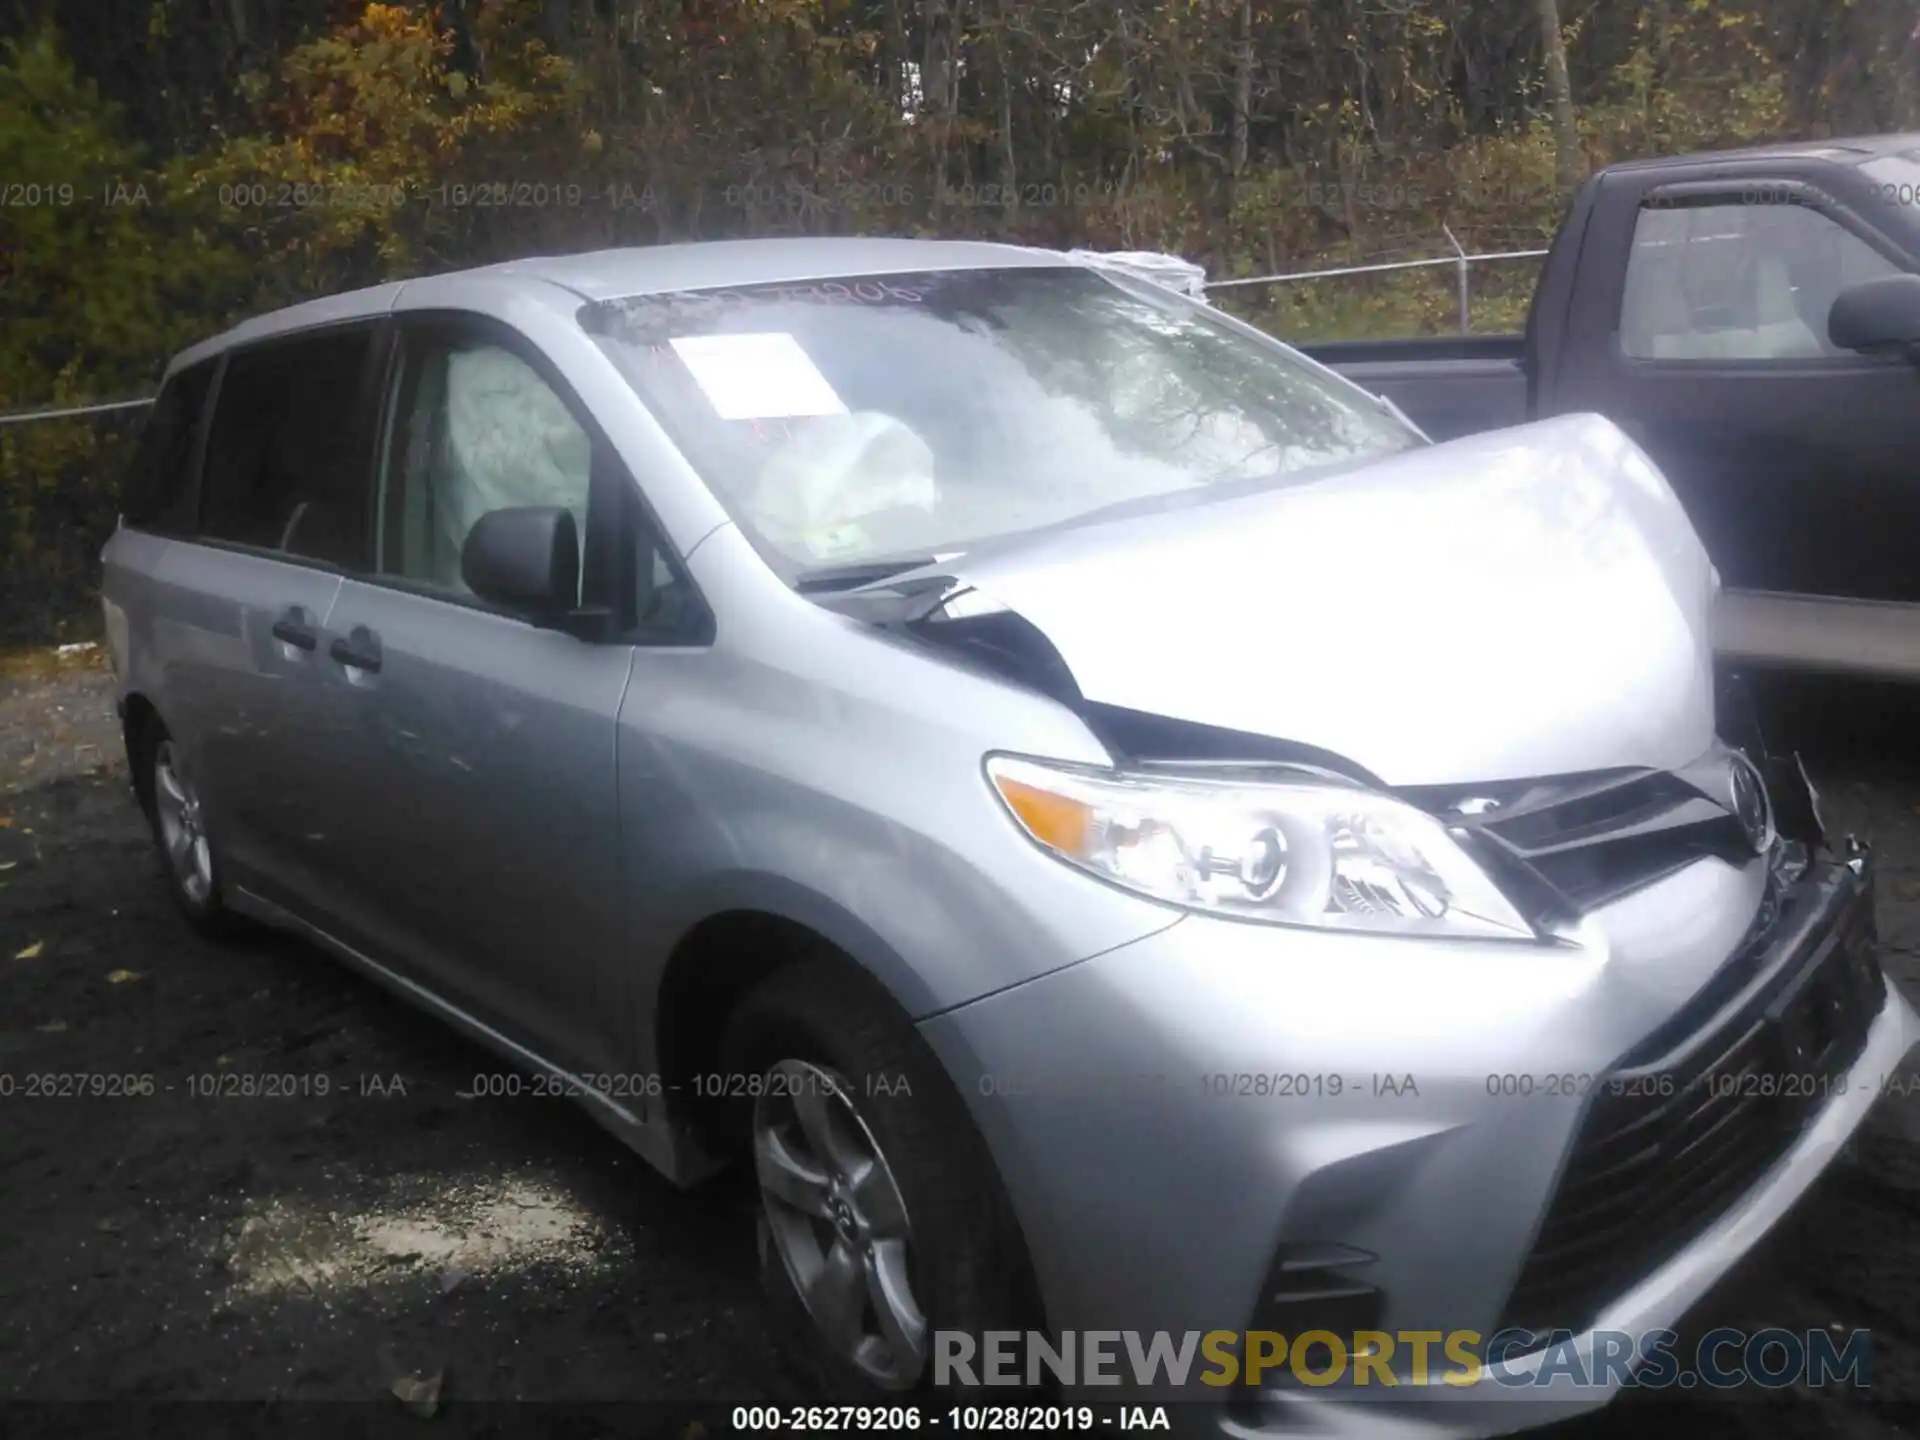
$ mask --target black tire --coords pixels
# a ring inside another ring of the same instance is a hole
[[[932,1336],[939,1331],[963,1331],[978,1343],[983,1331],[1040,1329],[1039,1308],[1024,1245],[987,1149],[944,1069],[901,1011],[876,984],[840,961],[804,961],[778,971],[749,993],[734,1014],[722,1049],[726,1075],[764,1078],[781,1061],[803,1061],[841,1077],[858,1116],[878,1142],[911,1222],[910,1267],[913,1293],[927,1324],[927,1366],[911,1385],[881,1385],[831,1345],[808,1309],[772,1239],[768,1202],[755,1183],[755,1226],[761,1272],[787,1358],[803,1383],[832,1401],[881,1405],[936,1396]],[[737,1097],[728,1103],[731,1135],[741,1141],[751,1178],[754,1103]],[[997,1391],[999,1402],[1020,1398],[1016,1392]]]
[[[185,880],[170,857],[160,791],[163,782],[159,772],[163,757],[172,757],[172,737],[158,717],[148,717],[134,738],[129,758],[137,796],[147,818],[163,880],[177,908],[195,930],[209,939],[227,940],[244,933],[246,927],[242,919],[227,908],[221,886],[221,872],[217,850],[209,836],[206,840],[207,882],[203,892]]]

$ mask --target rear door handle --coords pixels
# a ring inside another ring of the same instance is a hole
[[[376,674],[382,666],[381,648],[377,635],[364,627],[354,627],[347,637],[334,639],[329,649],[330,657],[343,666]]]
[[[317,648],[318,636],[311,623],[309,612],[302,606],[295,605],[288,608],[272,623],[271,632],[276,639],[305,651],[312,651]]]

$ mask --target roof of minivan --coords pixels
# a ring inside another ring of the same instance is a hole
[[[271,335],[385,313],[394,308],[402,295],[459,308],[463,291],[478,281],[523,280],[558,308],[574,309],[586,302],[679,290],[935,270],[1053,266],[1079,263],[1062,252],[986,242],[875,238],[784,237],[621,248],[566,255],[522,258],[471,269],[379,285],[304,302],[252,318],[181,353],[174,366],[191,363],[231,346]]]
[[[1657,157],[1621,162],[1606,167],[1602,173],[1643,171],[1647,169],[1698,165],[1731,160],[1820,159],[1846,165],[1856,165],[1887,154],[1903,154],[1920,149],[1920,132],[1906,132],[1882,135],[1768,144],[1720,151],[1695,153],[1676,157]]]

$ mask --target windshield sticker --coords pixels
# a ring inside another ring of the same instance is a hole
[[[874,305],[925,303],[925,291],[940,282],[941,276],[930,275],[910,277],[911,285],[888,279],[828,280],[803,283],[758,285],[742,289],[721,289],[665,292],[599,303],[598,310],[617,310],[630,316],[651,319],[666,315],[693,319],[730,312],[746,306],[785,303],[869,304]]]
[[[847,414],[847,407],[793,336],[784,332],[676,337],[669,342],[722,420],[761,420]]]
[[[826,281],[809,284],[768,286],[756,292],[759,298],[790,302],[858,303],[875,304],[897,303],[916,304],[924,302],[921,290],[878,279],[851,281]]]
[[[739,288],[663,292],[595,302],[581,311],[581,322],[587,332],[633,343],[650,343],[720,324],[752,309],[781,304],[885,307],[926,305],[933,297],[964,283],[967,272],[932,272],[890,277],[765,284]]]

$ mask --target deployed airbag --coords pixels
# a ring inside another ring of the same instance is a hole
[[[870,411],[820,416],[801,422],[797,432],[767,459],[758,477],[754,518],[777,543],[801,547],[826,559],[844,550],[865,550],[877,540],[861,526],[862,519],[906,507],[929,511],[938,501],[932,449],[916,432],[892,416]]]
[[[476,519],[492,510],[521,506],[558,506],[570,510],[584,536],[591,471],[591,442],[560,399],[535,370],[506,349],[488,346],[451,352],[446,369],[446,432],[431,472],[435,573],[443,583],[459,585],[459,549]]]

